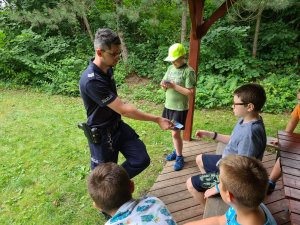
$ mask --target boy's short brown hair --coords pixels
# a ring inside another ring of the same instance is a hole
[[[261,85],[252,83],[248,84],[246,84],[241,86],[234,91],[234,95],[238,96],[244,104],[245,103],[252,103],[254,106],[254,110],[257,112],[261,111],[261,110],[264,105],[266,101],[266,94],[264,89]]]
[[[106,163],[103,163],[97,166],[92,172],[88,179],[88,191],[91,197],[98,207],[100,207],[104,212],[108,213],[112,211],[117,209],[132,198],[130,182],[131,182],[129,177],[125,170],[120,166],[115,163],[110,162]]]
[[[222,183],[222,187],[224,191],[229,191],[234,197],[239,205],[250,208],[254,208],[258,207],[260,203],[264,200],[266,194],[268,183],[268,177],[267,172],[262,163],[258,160],[254,158],[238,155],[229,155],[220,160],[220,169],[222,173],[220,179]]]

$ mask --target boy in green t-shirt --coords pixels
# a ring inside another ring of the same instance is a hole
[[[161,87],[166,91],[166,95],[165,106],[163,112],[162,117],[167,118],[173,121],[176,127],[172,131],[172,136],[174,148],[175,148],[171,154],[167,155],[166,160],[169,161],[176,160],[174,166],[174,170],[177,171],[182,169],[184,165],[184,160],[182,154],[183,143],[181,135],[181,130],[184,130],[184,127],[189,106],[188,104],[190,95],[191,97],[194,93],[194,89],[196,82],[195,72],[191,67],[186,64],[185,57],[186,52],[184,47],[181,43],[177,43],[172,45],[169,49],[168,56],[165,60],[166,61],[172,62],[163,78],[161,82]]]

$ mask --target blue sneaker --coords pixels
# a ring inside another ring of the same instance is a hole
[[[184,160],[183,156],[177,156],[176,159],[174,166],[174,170],[177,171],[181,170],[184,166]]]
[[[175,149],[172,153],[166,156],[166,161],[172,161],[176,159],[177,155],[176,156],[176,151]]]

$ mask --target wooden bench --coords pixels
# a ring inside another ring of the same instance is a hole
[[[285,197],[288,202],[288,207],[292,224],[300,224],[300,134],[293,133],[293,134],[282,131],[278,131],[278,137],[280,153],[280,159],[282,170],[282,174],[284,193]]]
[[[229,207],[222,199],[220,195],[216,195],[218,196],[213,196],[208,198],[206,201],[205,207],[204,209],[203,218],[207,218],[209,217],[223,215],[227,211]],[[224,149],[226,145],[220,142],[218,142],[216,152],[216,154],[222,154]]]

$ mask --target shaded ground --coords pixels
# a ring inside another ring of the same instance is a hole
[[[153,82],[151,79],[143,77],[140,77],[136,74],[134,73],[130,73],[125,79],[125,83],[133,90],[137,90],[137,93],[142,94],[143,90],[144,89]],[[144,99],[136,98],[134,94],[130,94],[130,92],[128,96],[127,94],[125,97],[126,100],[131,101],[135,101],[137,105],[135,106],[139,107],[141,105],[146,105],[149,107],[157,108],[158,106],[159,105],[160,105],[161,109],[163,109],[163,106],[159,104],[156,103],[152,101],[148,101],[150,100],[146,98]],[[153,87],[159,89],[160,87],[158,84],[157,87]]]
[[[147,78],[140,77],[136,74],[134,73],[129,74],[126,78],[125,81],[129,86],[141,85],[145,85],[145,86],[151,83],[151,79]]]

